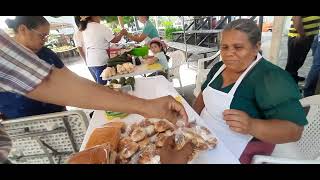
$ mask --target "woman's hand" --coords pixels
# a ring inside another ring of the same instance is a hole
[[[148,56],[145,61],[148,65],[151,65],[157,62],[158,60],[156,57],[152,56]]]
[[[244,134],[251,134],[254,122],[254,119],[252,118],[246,113],[240,110],[228,109],[223,112],[223,117],[226,122],[226,123],[230,128],[232,130],[239,133]]]
[[[223,112],[224,119],[229,126],[231,130],[243,134],[249,134],[262,141],[274,144],[280,144],[298,141],[301,137],[303,130],[303,126],[299,125],[288,120],[272,119],[265,120],[261,119],[251,118],[247,113],[238,110],[230,109]]]
[[[153,64],[153,60],[150,58],[148,58],[145,60],[146,64],[151,65]]]

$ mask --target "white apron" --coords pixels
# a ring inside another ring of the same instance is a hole
[[[236,82],[228,94],[214,89],[209,86],[218,75],[223,72],[226,66],[223,64],[219,70],[216,73],[203,92],[203,98],[205,106],[200,115],[208,126],[226,146],[238,159],[241,155],[249,141],[253,138],[251,135],[245,135],[232,131],[226,123],[223,118],[223,114],[224,110],[229,109],[233,98],[236,91],[238,87],[244,78],[251,69],[259,62],[262,57],[259,53],[256,59],[242,74]]]

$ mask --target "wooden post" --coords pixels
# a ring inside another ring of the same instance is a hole
[[[123,16],[118,16],[118,21],[122,29],[124,29],[124,27]]]
[[[274,19],[272,30],[272,37],[270,49],[270,53],[269,58],[272,63],[277,64],[279,59],[279,55],[281,43],[282,35],[286,17],[284,16],[275,16]]]
[[[263,23],[264,19],[263,21],[263,16],[259,16],[259,26],[261,33],[263,30]]]

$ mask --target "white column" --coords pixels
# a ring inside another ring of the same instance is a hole
[[[286,17],[287,16],[275,16],[274,19],[272,30],[272,37],[270,49],[269,59],[272,63],[277,64],[279,59],[280,46],[281,46],[282,35],[285,23]]]

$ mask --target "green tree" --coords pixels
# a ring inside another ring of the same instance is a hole
[[[174,27],[173,24],[173,22],[171,21],[164,21],[162,22],[164,27],[165,27],[165,38],[168,40],[173,40],[173,32],[180,31],[184,30],[183,29]]]
[[[118,21],[118,20],[117,16],[101,16],[103,20],[105,20],[109,23],[117,23]],[[134,22],[134,17],[132,16],[123,16],[123,19],[125,24],[129,24]]]

